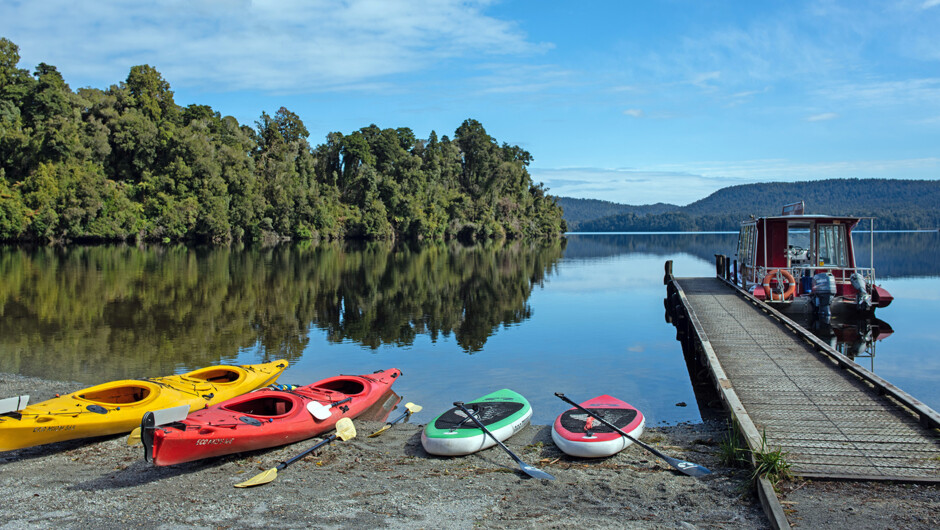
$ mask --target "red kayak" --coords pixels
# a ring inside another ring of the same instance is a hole
[[[158,426],[146,425],[148,419],[145,415],[142,433],[146,459],[158,466],[172,465],[211,457],[284,445],[304,440],[333,429],[340,418],[356,418],[374,405],[388,392],[402,371],[393,368],[366,375],[344,375],[333,377],[302,387],[276,385],[234,398],[192,413],[180,421]],[[152,421],[153,413],[148,413]]]

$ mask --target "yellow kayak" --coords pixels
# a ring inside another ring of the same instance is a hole
[[[139,425],[145,412],[189,404],[191,412],[274,383],[288,365],[288,361],[280,360],[262,364],[237,366],[217,365],[174,376],[134,380],[121,380],[102,384],[15,410],[16,407],[7,408],[8,412],[0,415],[0,452],[73,439],[109,435],[129,432]],[[28,396],[3,400],[15,403],[28,400]]]

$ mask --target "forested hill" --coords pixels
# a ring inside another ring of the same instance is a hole
[[[558,237],[566,228],[560,208],[541,184],[534,184],[527,169],[533,157],[518,146],[497,143],[477,120],[465,120],[450,138],[432,132],[423,140],[406,127],[382,129],[373,124],[347,134],[331,132],[319,146],[308,143],[308,131],[299,116],[283,107],[272,116],[263,111],[252,127],[203,105],[178,106],[169,84],[156,69],[146,65],[132,67],[126,80],[105,90],[85,87],[73,92],[55,67],[41,62],[32,73],[19,67],[19,49],[13,42],[0,37],[0,241],[124,240],[129,239],[227,241],[234,239],[275,240],[286,238],[463,239]]]
[[[940,227],[940,181],[875,179],[831,179],[805,182],[749,184],[724,188],[696,202],[661,213],[644,215],[636,210],[612,216],[601,216],[576,222],[569,221],[572,230],[583,231],[696,231],[737,230],[742,220],[750,216],[780,215],[783,204],[804,201],[807,214],[845,215],[864,217],[876,217],[875,229],[935,229]],[[567,204],[568,198],[559,198],[561,204]],[[584,211],[578,211],[581,218],[586,217]]]
[[[639,215],[658,214],[676,210],[679,206],[671,204],[659,203],[651,205],[644,205],[638,206],[615,203],[607,201],[592,199],[582,199],[566,197],[558,197],[557,202],[563,208],[565,220],[571,225],[604,217],[633,213]]]

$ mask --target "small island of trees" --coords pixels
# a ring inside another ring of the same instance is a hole
[[[282,107],[272,116],[264,112],[251,128],[204,105],[178,106],[169,83],[149,65],[132,66],[126,80],[105,90],[85,87],[73,92],[55,67],[41,62],[32,73],[19,67],[19,47],[0,37],[0,241],[119,241],[123,240],[206,241],[363,238],[424,240],[558,237],[567,229],[560,208],[541,184],[534,184],[527,169],[533,157],[518,146],[497,143],[477,120],[464,120],[451,138],[431,132],[427,139],[420,139],[407,127],[381,129],[373,124],[348,134],[330,133],[323,144],[310,146],[306,127],[298,115]]]

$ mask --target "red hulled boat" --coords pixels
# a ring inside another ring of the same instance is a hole
[[[870,219],[872,228],[870,259],[873,263],[873,218],[805,214],[802,201],[785,206],[781,215],[749,219],[742,223],[736,255],[737,267],[735,271],[738,282],[757,298],[773,304],[787,305],[802,302],[827,321],[832,311],[852,310],[864,313],[890,304],[894,298],[885,289],[875,284],[874,264],[864,267],[857,264],[852,231],[862,219]]]

